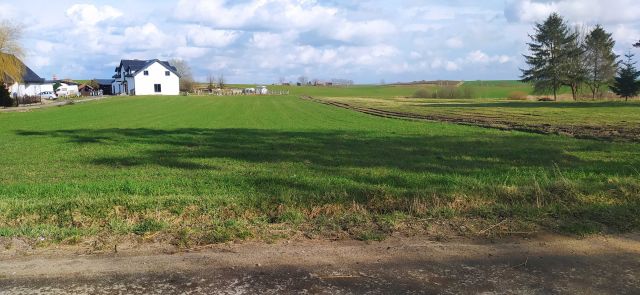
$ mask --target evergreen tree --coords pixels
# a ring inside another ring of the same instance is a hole
[[[559,89],[567,80],[567,61],[570,56],[574,54],[575,44],[578,34],[572,33],[563,18],[556,13],[552,13],[542,24],[536,22],[535,29],[535,34],[530,36],[531,42],[527,44],[532,55],[524,55],[526,62],[530,69],[522,70],[522,82],[533,82],[535,92],[540,93],[546,93],[551,90],[554,96],[554,100],[557,100],[557,93]]]
[[[618,57],[613,51],[615,44],[611,33],[607,33],[599,24],[589,34],[584,41],[585,58],[585,62],[588,72],[586,83],[590,89],[594,99],[598,96],[602,97],[603,92],[612,82],[615,76],[618,65],[617,61]]]
[[[568,43],[565,49],[564,59],[560,61],[561,65],[562,85],[570,87],[573,100],[576,101],[580,89],[582,85],[588,78],[588,70],[585,63],[584,36],[580,29],[576,28],[573,34],[576,37]]]
[[[627,61],[622,62],[622,67],[618,71],[618,75],[615,80],[612,86],[610,87],[613,92],[622,97],[627,101],[629,97],[633,97],[637,96],[640,91],[640,82],[637,80],[640,76],[640,71],[637,70],[635,66],[635,62],[632,61],[634,55],[628,52],[625,56]]]

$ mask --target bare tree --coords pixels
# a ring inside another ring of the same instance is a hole
[[[306,85],[308,83],[308,79],[307,77],[303,75],[298,78],[298,83],[301,85]]]
[[[185,60],[181,59],[174,59],[170,61],[170,64],[176,68],[178,73],[180,76],[180,91],[185,91],[189,92],[193,90],[195,84],[193,76],[191,67],[189,65]]]
[[[218,82],[218,86],[222,89],[226,86],[226,82],[225,78],[223,74],[222,73],[219,77]]]
[[[210,92],[215,88],[216,80],[215,81],[215,76],[211,74],[209,74],[207,79],[208,81],[208,87],[207,87]]]
[[[20,38],[22,33],[22,27],[6,22],[0,22],[0,68],[2,72],[0,75],[0,83],[17,82],[21,82],[25,69],[24,64],[18,59],[24,56],[24,51],[20,42]]]

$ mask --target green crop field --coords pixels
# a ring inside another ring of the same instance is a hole
[[[640,144],[631,142],[607,142],[431,122],[417,122],[381,118],[299,99],[294,96],[270,97],[190,97],[145,97],[111,98],[99,101],[21,113],[0,113],[0,236],[33,238],[48,241],[76,242],[90,236],[120,236],[161,237],[181,245],[202,244],[249,238],[270,239],[301,232],[313,236],[347,236],[360,239],[379,239],[396,230],[417,229],[429,230],[445,221],[462,234],[490,234],[486,229],[500,221],[505,232],[546,230],[581,234],[638,230],[640,226]]]
[[[367,107],[390,111],[433,116],[447,120],[458,120],[483,126],[511,128],[554,133],[554,132],[574,134],[579,137],[613,139],[627,139],[640,140],[640,102],[636,101],[625,102],[621,101],[556,102],[512,101],[501,99],[435,99],[393,98],[320,97],[324,100],[345,103],[355,106]]]

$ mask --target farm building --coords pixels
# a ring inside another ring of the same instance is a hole
[[[7,85],[10,94],[14,97],[36,96],[45,91],[53,91],[53,83],[49,82],[37,75],[34,71],[24,64],[18,58],[18,60],[24,67],[24,71],[23,76],[21,82],[14,82],[11,84]],[[9,77],[9,81],[11,81],[11,77]]]
[[[114,80],[112,79],[95,79],[95,80],[99,86],[99,90],[102,90],[102,93],[105,95],[113,95],[113,89],[112,85],[114,82]]]
[[[86,84],[83,84],[78,87],[81,96],[93,96],[96,90],[91,86]]]
[[[123,60],[115,70],[116,74],[112,77],[115,79],[112,84],[112,94],[117,95],[121,94],[128,95],[179,95],[179,85],[180,77],[176,68],[166,61],[154,60]]]

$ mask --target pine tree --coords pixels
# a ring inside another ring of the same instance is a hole
[[[612,82],[616,74],[616,71],[619,63],[617,61],[618,57],[613,51],[615,44],[611,33],[607,33],[599,24],[589,33],[584,42],[585,58],[585,62],[588,72],[588,76],[586,82],[592,93],[592,98],[601,97],[603,92]]]
[[[612,86],[610,87],[613,92],[622,97],[627,101],[629,97],[633,97],[637,96],[640,91],[640,82],[637,80],[640,76],[640,71],[637,70],[635,66],[635,62],[632,61],[634,55],[628,52],[625,56],[627,61],[622,62],[622,67],[618,71],[618,75],[615,80]]]
[[[561,80],[563,85],[570,87],[573,100],[576,101],[580,89],[582,85],[588,79],[588,70],[585,63],[584,35],[579,28],[576,28],[573,34],[576,37],[568,43],[565,49],[564,59],[561,62],[561,73],[562,77]]]
[[[571,55],[576,53],[573,50],[577,38],[577,34],[571,32],[568,26],[562,17],[556,13],[552,13],[542,24],[536,22],[535,29],[535,34],[530,36],[531,42],[527,44],[532,55],[524,55],[526,62],[530,68],[522,71],[522,82],[533,82],[535,92],[542,93],[553,92],[554,100],[557,100],[557,93],[559,89],[567,79],[567,66],[566,62]]]

